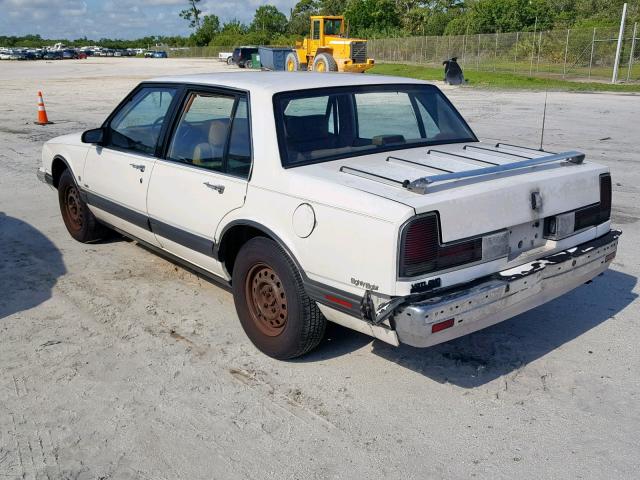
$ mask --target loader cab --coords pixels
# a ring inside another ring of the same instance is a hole
[[[328,41],[325,37],[345,37],[344,17],[340,16],[311,16],[311,21],[308,53],[313,56],[319,48],[324,47]]]

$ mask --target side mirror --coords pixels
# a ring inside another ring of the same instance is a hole
[[[101,128],[97,128],[95,129],[88,130],[82,133],[81,140],[84,144],[85,143],[101,145],[103,141],[104,135],[104,130]]]

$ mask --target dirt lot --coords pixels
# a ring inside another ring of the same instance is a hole
[[[73,242],[59,217],[56,194],[35,179],[42,142],[55,136],[96,126],[139,80],[163,73],[205,72],[232,68],[207,60],[94,59],[58,62],[1,62],[0,69],[0,478],[143,479],[508,478],[637,478],[640,465],[640,336],[638,291],[640,226],[640,158],[638,154],[640,96],[624,95],[550,93],[545,146],[551,150],[582,148],[591,159],[610,165],[614,176],[614,222],[625,231],[613,268],[595,281],[534,311],[462,339],[429,349],[395,348],[335,326],[319,350],[299,361],[277,362],[257,353],[240,328],[230,294],[130,242],[117,239],[91,246]],[[481,137],[531,145],[538,143],[543,93],[483,91],[464,88],[446,91]],[[36,91],[42,88],[52,126],[35,126]]]

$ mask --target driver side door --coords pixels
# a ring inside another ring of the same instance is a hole
[[[83,189],[86,193],[86,200],[95,216],[107,223],[154,245],[158,245],[155,235],[151,231],[147,213],[147,193],[150,177],[156,161],[157,151],[171,111],[177,99],[178,86],[160,86],[146,85],[133,92],[111,117],[104,127],[104,140],[102,145],[92,145],[87,155],[83,177],[81,181]]]

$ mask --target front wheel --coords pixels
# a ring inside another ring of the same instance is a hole
[[[233,63],[233,58],[228,56],[226,61],[227,65],[232,65]]]
[[[292,72],[300,70],[300,64],[298,56],[296,52],[291,52],[287,54],[285,65],[286,67],[286,71]]]
[[[238,254],[233,270],[232,282],[235,305],[243,329],[254,345],[265,354],[277,359],[290,359],[303,355],[316,347],[323,338],[326,322],[316,304],[307,295],[304,289],[301,276],[292,260],[277,243],[268,238],[257,237],[250,240],[243,246]]]
[[[83,243],[94,241],[105,237],[109,230],[101,224],[97,220],[81,197],[79,188],[78,188],[70,171],[67,169],[62,174],[59,181],[58,188],[59,204],[63,220],[70,235],[76,240]]]
[[[331,54],[327,53],[320,53],[314,58],[313,65],[313,71],[322,73],[327,72],[334,72],[338,71],[338,66],[334,58]]]

